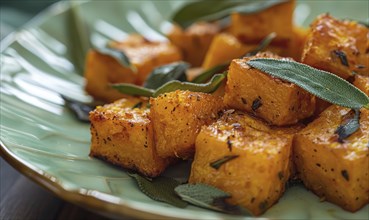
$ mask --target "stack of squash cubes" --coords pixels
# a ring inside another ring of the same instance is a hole
[[[176,26],[168,34],[169,42],[150,42],[138,35],[133,35],[121,42],[115,42],[114,47],[125,52],[137,70],[136,72],[121,65],[113,58],[92,50],[87,54],[86,73],[86,90],[97,99],[113,103],[98,107],[90,113],[91,127],[91,155],[150,177],[157,177],[170,165],[179,160],[193,159],[189,183],[202,183],[214,186],[231,194],[230,202],[244,207],[257,216],[262,214],[283,195],[287,181],[292,178],[299,178],[309,190],[349,211],[355,211],[369,203],[369,111],[361,108],[359,129],[343,141],[338,140],[335,131],[354,111],[330,104],[317,98],[296,85],[271,76],[247,65],[247,61],[257,58],[293,59],[319,69],[331,72],[349,81],[369,96],[369,33],[367,28],[353,21],[342,21],[325,14],[318,16],[308,29],[294,26],[292,22],[295,1],[288,1],[254,14],[247,15],[235,13],[231,15],[231,25],[224,30],[216,23],[198,22],[186,29]],[[155,67],[181,60],[188,62],[194,67],[207,69],[230,61],[226,83],[213,94],[177,90],[154,98],[131,97],[121,94],[109,87],[110,83],[134,83],[140,85]],[[260,41],[271,32],[275,32],[277,36],[267,50],[250,57],[240,57],[255,48]],[[219,166],[213,165],[222,160],[227,160]]]

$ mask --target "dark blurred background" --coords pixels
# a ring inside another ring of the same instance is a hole
[[[57,1],[58,0],[0,0],[0,39],[2,39],[11,32],[15,30],[23,25],[38,13]]]

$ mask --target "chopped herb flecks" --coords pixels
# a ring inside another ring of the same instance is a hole
[[[363,69],[367,66],[360,64],[359,64],[355,66],[357,69]]]
[[[341,64],[348,67],[349,65],[346,54],[342,51],[338,50],[333,50],[333,54],[339,58],[341,62]]]
[[[210,166],[215,169],[217,170],[225,163],[238,157],[240,156],[238,155],[228,155],[226,156],[225,156],[215,161],[210,163]]]
[[[259,95],[259,98],[255,99],[252,104],[252,110],[255,111],[260,107],[262,106],[261,98]]]
[[[279,173],[278,171],[278,176],[280,180],[283,180],[284,176],[284,175],[282,171],[280,171]]]
[[[335,134],[339,135],[338,136],[338,142],[343,143],[343,140],[350,136],[350,135],[354,133],[359,129],[360,125],[359,119],[360,117],[360,110],[356,109],[355,108],[355,113],[353,117],[342,124],[336,129]]]
[[[347,181],[349,181],[349,175],[347,170],[343,170],[342,169],[341,174],[345,179]]]
[[[230,152],[232,152],[232,143],[229,137],[227,139],[227,146]]]

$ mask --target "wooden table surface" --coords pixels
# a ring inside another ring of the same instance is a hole
[[[104,220],[110,219],[97,214],[60,199],[51,193],[21,174],[7,163],[3,158],[0,158],[0,199],[1,197],[0,206],[0,219],[4,220],[22,219],[59,220],[73,219]]]

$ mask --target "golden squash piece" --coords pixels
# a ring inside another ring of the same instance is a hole
[[[349,116],[353,112],[349,109],[332,105],[320,115],[320,117],[311,123],[304,129],[295,135],[294,144],[294,161],[300,177],[303,181],[306,187],[311,190],[319,196],[342,207],[342,208],[353,212],[368,204],[369,200],[369,175],[368,171],[369,163],[369,111],[365,109],[361,109],[360,122],[360,128],[341,143],[339,142],[335,131]]]
[[[301,59],[303,52],[305,44],[305,42],[309,33],[309,29],[307,28],[297,26],[293,26],[293,30],[292,39],[290,42],[287,50],[285,50],[285,53],[281,54],[284,56],[291,57],[295,60],[297,61],[301,61]]]
[[[279,4],[257,13],[245,14],[233,13],[231,16],[231,25],[229,30],[231,34],[235,36],[243,42],[245,43],[258,44],[264,37],[273,32],[277,34],[276,39],[272,41],[274,45],[287,46],[292,37],[293,31],[292,19],[295,6],[295,1],[291,0],[284,3]]]
[[[255,215],[259,215],[263,213],[276,202],[282,195],[285,189],[285,184],[290,177],[291,167],[291,154],[292,136],[274,132],[266,125],[244,113],[236,112],[224,114],[219,120],[208,126],[203,126],[199,134],[196,139],[196,150],[189,180],[190,183],[202,183],[214,186],[232,195],[229,202],[240,205],[251,211]],[[219,160],[233,155],[235,158],[224,163],[218,167],[214,166]],[[248,126],[251,124],[259,128],[261,130]]]
[[[151,106],[150,117],[153,124],[158,155],[164,158],[169,157],[178,157],[183,159],[187,159],[193,157],[195,139],[202,125],[209,124],[217,118],[217,113],[223,108],[223,102],[221,97],[203,93],[177,90],[177,91],[164,94],[156,98],[151,98],[150,101]]]
[[[323,14],[316,19],[311,25],[311,32],[307,38],[302,58],[302,62],[316,68],[331,72],[345,79],[346,79],[356,73],[369,75],[369,55],[367,54],[368,50],[368,40],[369,32],[367,28],[354,21],[341,21],[334,18],[327,14]]]
[[[190,63],[194,67],[201,66],[207,52],[214,37],[220,30],[219,25],[213,23],[199,22],[192,25],[184,30],[178,26],[174,26],[167,35],[171,42],[182,50],[184,60]]]
[[[86,85],[85,88],[88,93],[97,99],[108,102],[112,102],[120,98],[128,96],[123,95],[110,87],[109,84],[114,83],[131,83],[142,84],[150,72],[156,67],[176,61],[178,61],[182,59],[180,52],[174,45],[164,42],[150,42],[146,40],[141,36],[137,35],[133,35],[121,42],[114,42],[110,43],[110,46],[118,50],[122,50],[128,57],[133,65],[137,68],[137,72],[134,72],[129,68],[122,66],[118,61],[111,57],[90,49],[87,55],[85,70]]]
[[[369,96],[369,76],[366,76],[356,75],[353,84],[367,95]]]
[[[252,59],[264,57],[268,58],[283,59],[280,57],[267,52],[266,52],[264,53],[258,53],[256,56],[233,60],[228,71],[227,82],[224,99],[225,104],[229,107],[250,112],[272,124],[280,126],[285,125],[290,125],[296,123],[300,120],[308,117],[313,114],[315,107],[315,97],[294,84],[277,79],[247,65],[246,62]]]
[[[171,159],[164,159],[158,156],[155,147],[155,143],[153,139],[153,127],[148,115],[150,110],[146,108],[147,102],[139,99],[132,98],[128,99],[122,99],[110,104],[98,107],[94,111],[90,112],[91,129],[91,145],[90,156],[97,157],[119,166],[137,171],[147,176],[153,177],[157,176],[164,171],[167,166],[171,161]],[[132,107],[142,102],[141,107],[134,108]]]
[[[260,45],[258,44],[245,44],[240,41],[234,36],[228,33],[221,33],[216,35],[211,44],[209,49],[207,53],[203,64],[202,65],[203,69],[208,69],[218,65],[230,62],[234,59],[239,58],[245,55],[255,49]],[[271,45],[267,47],[267,50],[277,54],[283,54],[286,49],[281,47]]]
[[[213,40],[207,53],[204,61],[202,65],[203,69],[208,69],[217,65],[219,65],[224,63],[229,62],[233,59],[238,58],[243,55],[255,48],[255,45],[251,44],[244,44],[239,41],[236,37],[228,33],[221,33],[216,35]]]
[[[119,99],[127,96],[110,87],[109,84],[114,83],[124,82],[129,83],[135,83],[137,76],[136,74],[127,68],[122,67],[115,59],[109,56],[101,54],[94,50],[90,50],[87,54],[86,61],[85,72],[85,76],[86,81],[85,90],[92,96],[97,100],[101,100],[107,102],[112,102]]]

